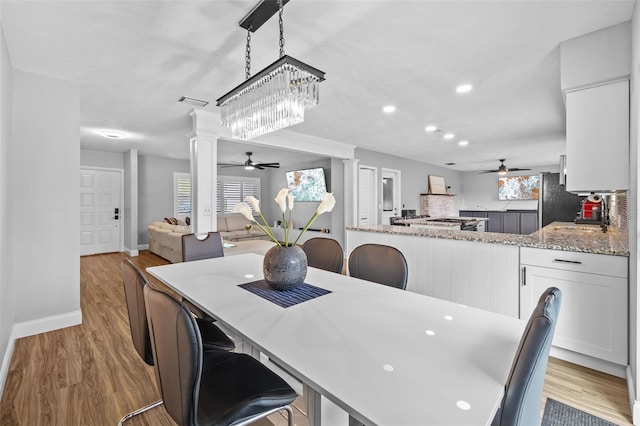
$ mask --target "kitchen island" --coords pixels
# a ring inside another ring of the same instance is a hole
[[[626,339],[627,322],[628,260],[629,252],[627,235],[613,227],[605,234],[598,225],[576,225],[572,223],[555,222],[530,235],[417,228],[413,227],[376,225],[346,228],[346,256],[354,248],[362,244],[371,243],[390,245],[400,250],[406,258],[409,272],[407,290],[473,307],[521,318],[527,318],[541,291],[550,286],[558,286],[565,294],[562,311],[554,340],[555,356],[611,374],[624,376],[627,352]],[[598,317],[593,315],[595,305],[599,313]]]

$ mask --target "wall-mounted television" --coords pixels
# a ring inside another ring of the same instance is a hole
[[[290,171],[286,171],[286,178],[288,187],[296,202],[322,201],[323,197],[327,191],[324,169],[322,168],[314,168],[310,169]]]
[[[499,200],[538,200],[539,196],[539,175],[532,175],[530,176],[522,176],[502,177],[498,178],[498,190]]]

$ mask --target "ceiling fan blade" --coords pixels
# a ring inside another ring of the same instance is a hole
[[[508,170],[511,172],[512,171],[528,171],[532,169],[528,168],[512,168]]]
[[[487,170],[479,172],[479,174],[494,173],[496,173],[500,171],[498,170]]]
[[[223,168],[228,167],[235,167],[244,166],[243,164],[239,164],[223,163],[218,163],[217,165]]]
[[[254,163],[253,166],[255,169],[262,170],[264,169],[263,165],[258,163]]]
[[[260,163],[258,164],[262,167],[277,168],[281,167],[279,163]]]

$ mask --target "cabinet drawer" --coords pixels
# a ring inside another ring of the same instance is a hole
[[[524,265],[531,265],[564,270],[619,277],[627,279],[628,275],[628,257],[574,252],[568,251],[539,249],[523,247],[520,250],[520,263]]]

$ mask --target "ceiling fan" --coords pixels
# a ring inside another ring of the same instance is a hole
[[[501,164],[498,169],[494,170],[486,170],[478,173],[482,174],[487,173],[491,173],[506,174],[507,172],[522,171],[532,170],[528,168],[507,168],[504,163],[505,159],[498,159],[502,163]]]
[[[266,168],[279,168],[281,163],[264,163],[254,162],[251,158],[253,152],[246,152],[247,160],[243,163],[218,163],[219,166],[224,167],[236,167],[243,166],[247,170],[253,170],[255,169],[262,170]]]

